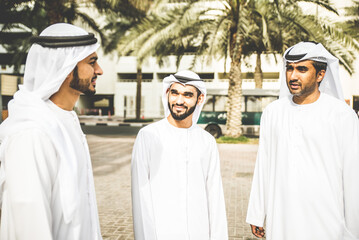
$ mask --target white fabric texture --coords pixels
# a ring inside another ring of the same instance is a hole
[[[359,126],[358,119],[353,110],[344,102],[322,92],[319,98],[316,102],[310,104],[298,105],[293,102],[291,97],[284,97],[268,105],[264,111],[261,119],[260,140],[246,220],[250,225],[263,226],[266,218],[266,240],[301,240],[305,239],[348,240],[359,239],[359,189],[357,185],[359,181]]]
[[[77,63],[96,51],[99,46],[98,44],[93,44],[88,46],[57,48],[55,49],[45,48],[34,43],[29,52],[26,63],[24,79],[24,84],[20,86],[20,90],[15,93],[14,98],[8,105],[9,116],[0,126],[0,138],[1,142],[0,151],[0,159],[2,163],[0,170],[0,180],[1,187],[0,192],[2,193],[6,184],[6,173],[4,170],[3,165],[6,165],[4,151],[7,147],[7,142],[9,137],[17,133],[33,128],[39,128],[48,135],[55,147],[60,160],[59,178],[61,205],[65,224],[69,223],[74,219],[74,215],[79,205],[79,200],[77,195],[79,191],[77,184],[73,184],[78,181],[77,171],[78,169],[76,155],[76,150],[71,139],[68,131],[60,120],[53,113],[49,108],[45,101],[56,92],[57,92],[69,73],[73,70]],[[82,29],[72,25],[63,23],[51,25],[40,34],[42,36],[74,36],[88,34]]]
[[[141,129],[136,139],[132,155],[132,202],[135,240],[142,240],[227,240],[228,238],[224,196],[220,171],[220,163],[218,151],[215,139],[207,132],[197,125],[193,125],[189,128],[178,128],[170,124],[166,118],[158,122],[149,125]]]
[[[16,240],[29,239],[46,240],[51,239],[82,240],[101,239],[98,220],[95,195],[93,183],[91,163],[86,139],[80,127],[79,121],[75,112],[62,110],[49,100],[46,105],[62,123],[69,134],[73,145],[76,150],[77,172],[77,182],[71,184],[79,186],[77,196],[79,203],[71,222],[66,223],[63,216],[61,199],[62,195],[59,172],[61,165],[61,160],[50,137],[38,126],[14,134],[9,137],[7,147],[4,151],[6,158],[4,168],[7,175],[3,196],[3,205],[2,209],[0,239]]]
[[[287,49],[283,56],[283,67],[280,78],[281,87],[280,88],[280,98],[289,96],[291,95],[287,86],[286,79],[286,66],[287,62],[295,62],[307,60],[310,60],[327,63],[327,69],[324,77],[321,83],[319,88],[320,92],[325,93],[332,96],[344,101],[344,97],[339,76],[339,60],[326,50],[321,43],[316,44],[311,42],[301,42]],[[284,58],[289,51],[291,55],[307,54],[299,60],[295,61],[289,61]]]
[[[185,86],[186,85],[190,85],[196,87],[204,96],[204,100],[202,104],[196,106],[195,110],[192,117],[192,125],[196,124],[199,118],[202,109],[206,99],[206,90],[205,83],[202,81],[190,81],[186,83],[183,83],[176,79],[177,78],[173,75],[171,75],[166,77],[163,79],[163,83],[162,102],[164,107],[165,113],[165,117],[169,117],[170,111],[168,107],[168,102],[167,91],[173,83],[179,83]],[[200,79],[200,77],[195,73],[191,71],[187,70],[183,70],[178,72],[175,74],[176,75],[184,77],[196,79]]]

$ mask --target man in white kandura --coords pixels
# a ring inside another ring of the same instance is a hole
[[[251,226],[253,234],[260,238],[264,236],[263,224],[266,218],[266,236],[268,240],[315,240],[319,239],[332,240],[350,240],[359,239],[359,128],[358,119],[353,110],[346,104],[344,100],[338,73],[339,68],[338,59],[331,55],[322,45],[311,42],[301,42],[288,49],[284,55],[284,64],[280,99],[267,106],[263,113],[261,121],[260,140],[247,216],[247,221]]]
[[[163,79],[163,93],[162,97],[166,118],[143,128],[139,131],[134,147],[132,157],[132,195],[134,230],[136,240],[228,240],[225,204],[220,169],[220,163],[218,151],[215,139],[207,132],[198,126],[197,122],[206,97],[206,90],[204,82],[192,71],[184,70]]]
[[[96,51],[99,46],[95,37],[78,27],[63,23],[48,26],[39,36],[32,39],[34,44],[30,48],[27,58],[24,77],[24,84],[19,86],[20,90],[15,93],[14,98],[8,105],[9,116],[0,127],[0,137],[1,141],[0,154],[1,165],[0,172],[0,188],[2,204],[0,238],[5,240],[46,240],[50,239],[67,240],[94,240],[101,239],[92,170],[89,152],[85,136],[81,130],[78,118],[73,108],[81,93],[87,93],[94,94],[97,75],[102,75],[102,70],[98,64]]]

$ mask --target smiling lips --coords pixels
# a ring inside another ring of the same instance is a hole
[[[97,76],[96,76],[92,78],[91,83],[92,84],[95,86],[96,84]]]
[[[172,109],[178,111],[182,111],[186,109],[188,109],[183,105],[178,105],[174,104],[173,106],[172,104]]]
[[[300,88],[301,84],[297,82],[290,82],[289,84],[291,88],[291,89],[296,90],[298,90]]]

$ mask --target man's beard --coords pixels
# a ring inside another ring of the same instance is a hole
[[[290,89],[289,85],[288,87],[290,92],[293,96],[299,97],[303,96],[307,96],[314,92],[316,88],[316,85],[319,83],[314,82],[313,84],[309,85],[307,85],[298,92],[296,92]],[[301,82],[298,82],[298,83],[300,87],[304,87],[303,86]],[[298,81],[291,81],[287,84],[290,84],[292,82],[296,82]]]
[[[173,104],[171,108],[171,106],[169,102],[168,103],[168,107],[170,111],[171,115],[175,120],[180,121],[185,119],[189,116],[194,112],[197,105],[198,99],[198,97],[195,105],[188,109],[189,108],[183,105],[185,104]],[[182,106],[187,110],[184,113],[180,114],[175,113],[172,109],[174,105],[178,106]]]
[[[90,90],[89,88],[91,84],[91,79],[90,81],[86,79],[80,79],[78,75],[78,71],[77,66],[76,66],[73,72],[73,78],[71,82],[70,83],[70,87],[85,94],[86,95],[91,96],[95,94],[96,92],[96,90]]]

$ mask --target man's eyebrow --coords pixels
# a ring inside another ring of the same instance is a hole
[[[98,59],[98,57],[96,56],[94,56],[90,58],[90,61],[94,60],[97,61]]]
[[[297,69],[308,69],[308,67],[306,66],[297,66]]]

